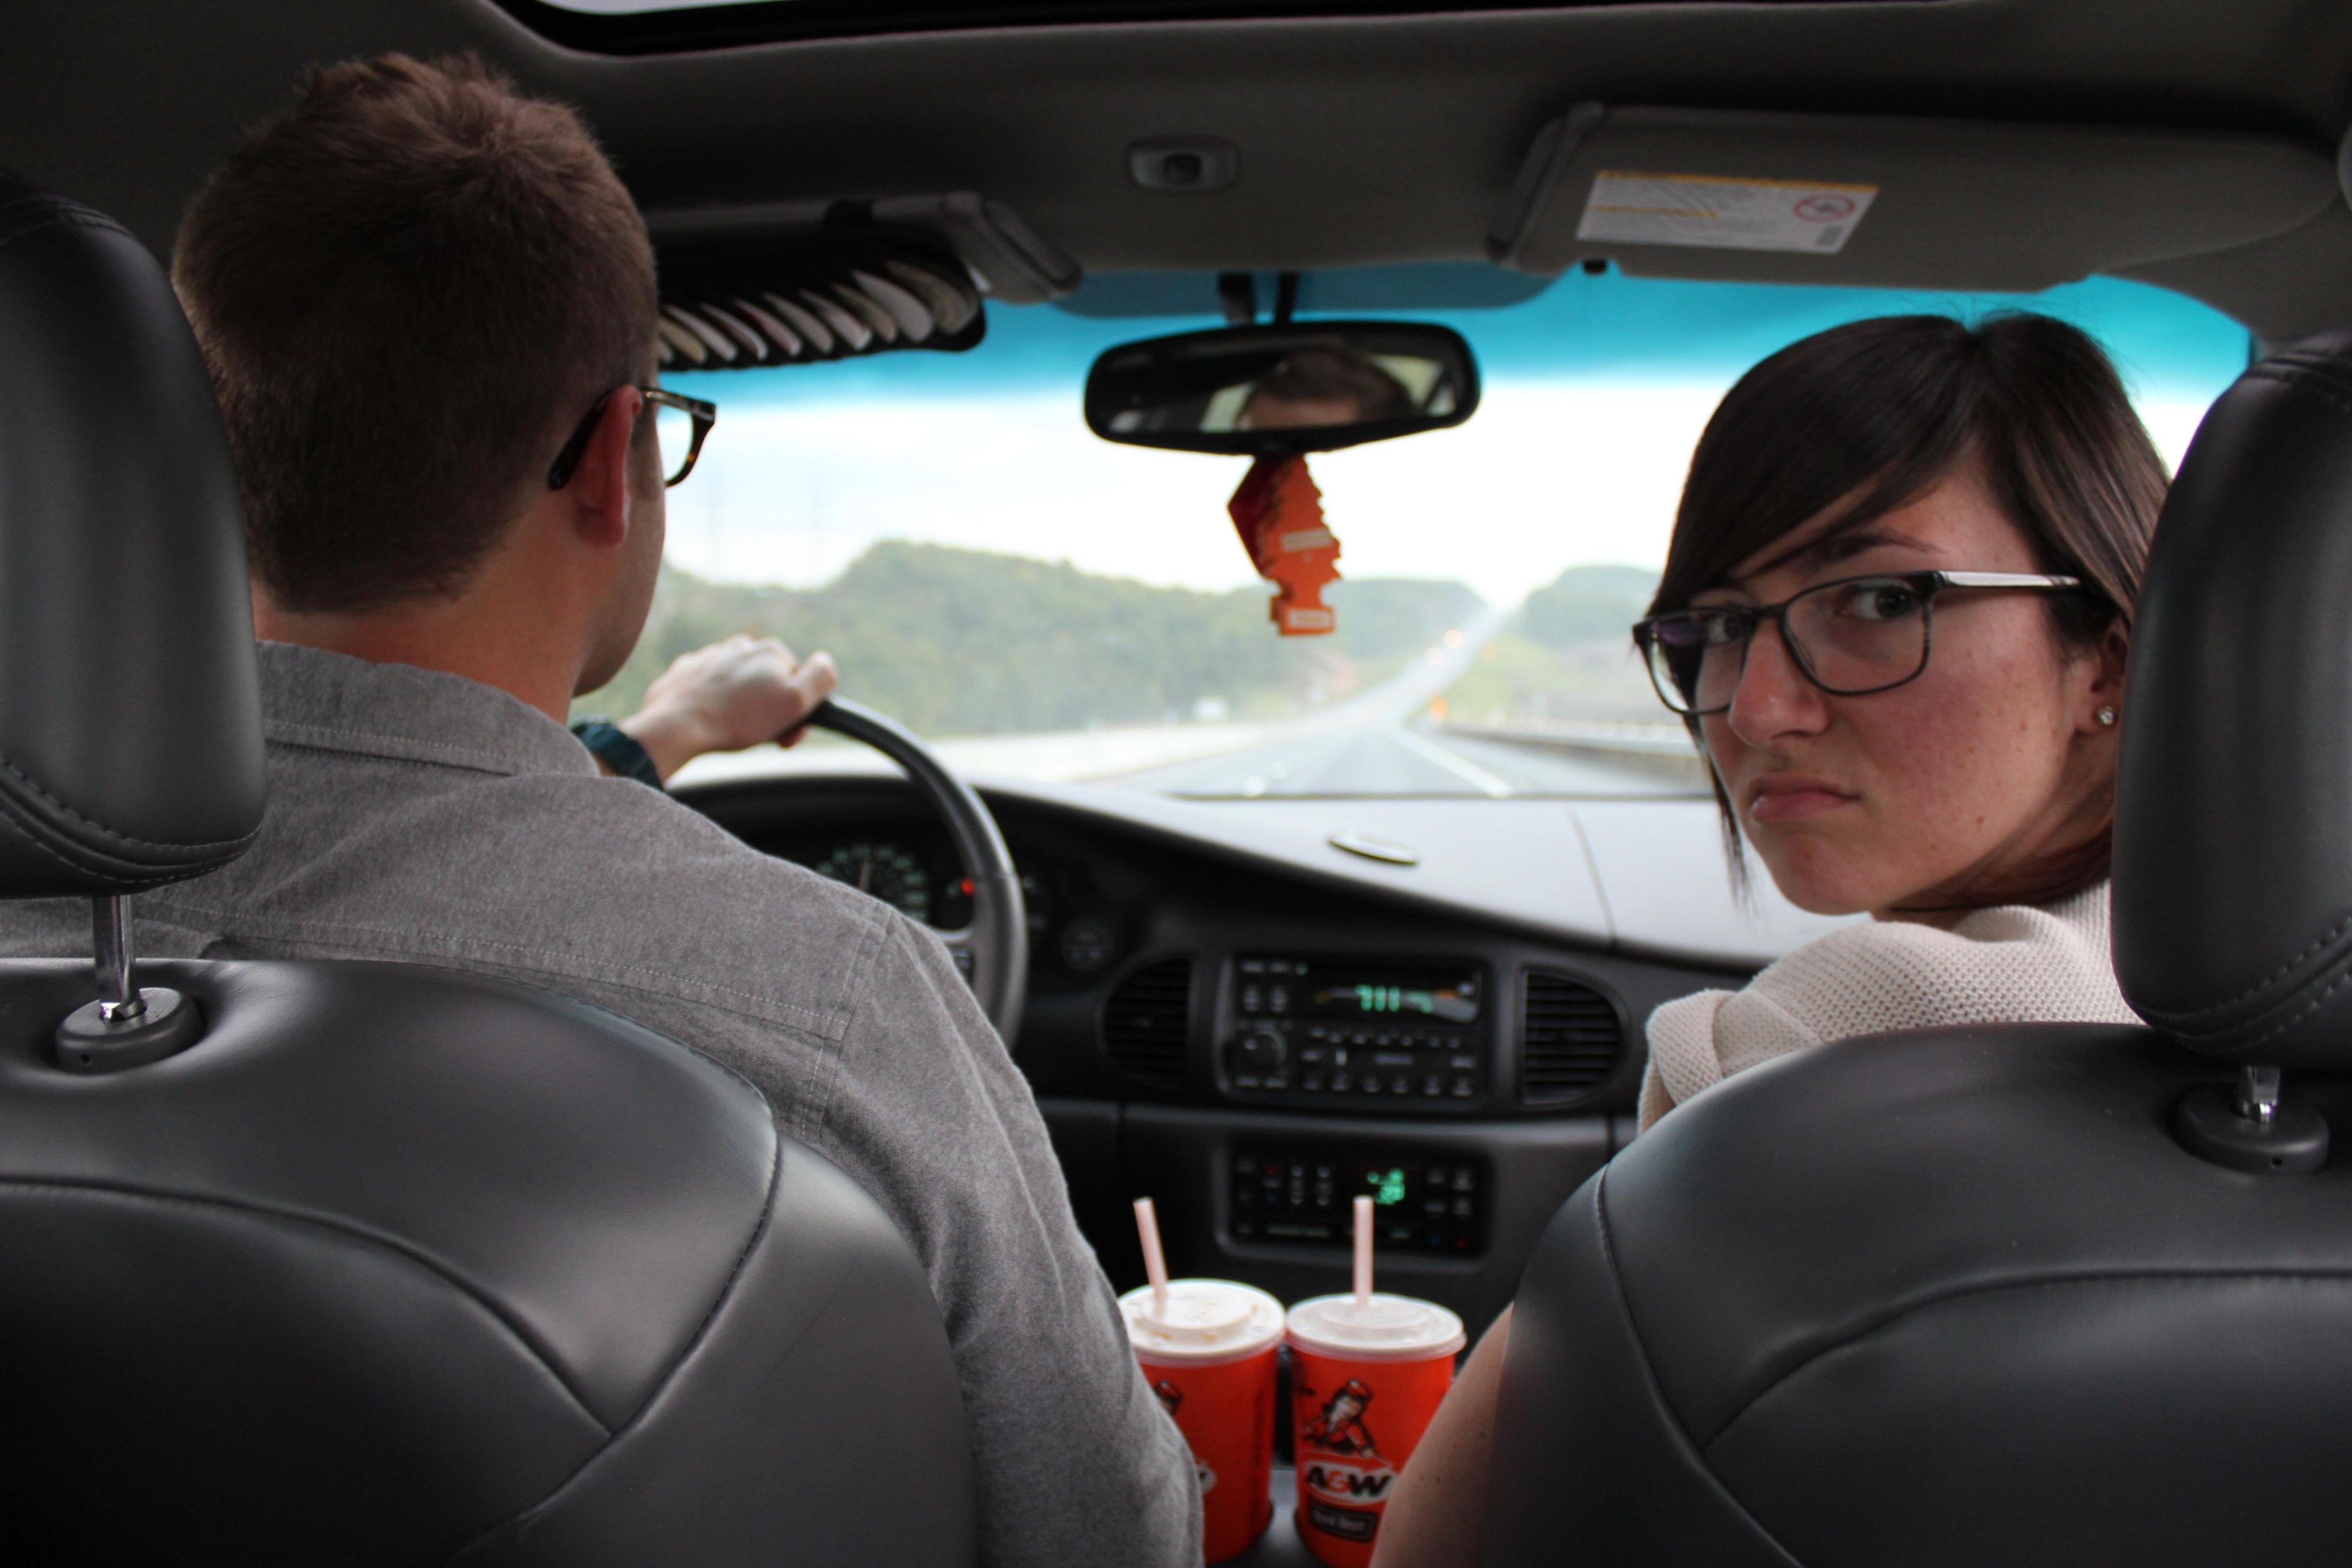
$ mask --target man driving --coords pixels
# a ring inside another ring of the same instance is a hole
[[[884,1205],[922,1258],[955,1352],[976,1460],[982,1560],[992,1564],[1197,1563],[1202,1521],[1190,1453],[1139,1373],[1108,1286],[1074,1222],[1060,1171],[1027,1087],[935,936],[879,902],[751,848],[655,789],[610,775],[564,726],[572,699],[611,679],[642,632],[663,550],[665,481],[683,478],[711,411],[655,387],[655,259],[636,207],[580,121],[565,107],[524,98],[478,63],[393,57],[315,72],[288,108],[250,133],[193,202],[176,241],[173,277],[214,375],[244,499],[268,749],[270,809],[254,849],[225,870],[137,900],[140,949],[152,955],[387,959],[500,975],[593,1002],[699,1050],[757,1085],[782,1131],[824,1152]],[[744,638],[680,662],[607,750],[613,771],[666,773],[698,751],[748,744],[793,731],[832,684],[831,666]],[[25,955],[82,951],[85,908],[56,903],[0,908],[0,951]],[[666,451],[656,422],[680,415],[680,441]]]

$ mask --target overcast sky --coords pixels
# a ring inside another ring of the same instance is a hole
[[[691,480],[670,494],[670,560],[694,573],[736,581],[820,585],[878,538],[928,541],[1069,561],[1086,570],[1167,584],[1224,589],[1255,582],[1223,509],[1246,466],[1241,459],[1112,447],[1086,430],[1077,404],[1086,363],[1112,342],[1199,322],[1098,320],[1037,307],[995,311],[988,341],[969,355],[892,354],[860,363],[672,378],[673,384],[721,403],[721,419]],[[1311,458],[1348,575],[1453,577],[1507,605],[1574,563],[1659,563],[1690,450],[1716,401],[1739,371],[1771,348],[1840,319],[1901,309],[1980,309],[1990,301],[1575,277],[1528,303],[1484,312],[1433,313],[1468,333],[1489,374],[1484,404],[1466,426]],[[2091,327],[2116,354],[2159,447],[2176,464],[2205,407],[2245,363],[2245,333],[2204,306],[2146,287],[2095,279],[2031,301]]]

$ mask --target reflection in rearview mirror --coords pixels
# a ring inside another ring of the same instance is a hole
[[[1086,414],[1090,429],[1106,439],[1130,445],[1241,455],[1265,455],[1322,451],[1461,424],[1475,410],[1479,394],[1476,366],[1466,342],[1448,328],[1427,324],[1371,321],[1321,321],[1222,329],[1144,341],[1107,351],[1094,364],[1086,389]]]

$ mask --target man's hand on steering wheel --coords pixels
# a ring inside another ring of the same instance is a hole
[[[803,662],[779,640],[738,635],[678,658],[650,686],[638,712],[617,725],[644,748],[665,782],[693,758],[708,752],[735,751],[771,741],[790,746],[801,738],[806,720],[835,689],[838,674],[829,653],[817,652]]]

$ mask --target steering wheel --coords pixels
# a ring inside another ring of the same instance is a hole
[[[996,823],[978,795],[911,732],[871,709],[836,696],[812,712],[806,724],[863,742],[896,763],[945,823],[962,869],[972,885],[972,917],[967,928],[940,934],[971,984],[980,1005],[1009,1048],[1016,1038],[1024,1009],[1028,965],[1028,926],[1020,879]]]

